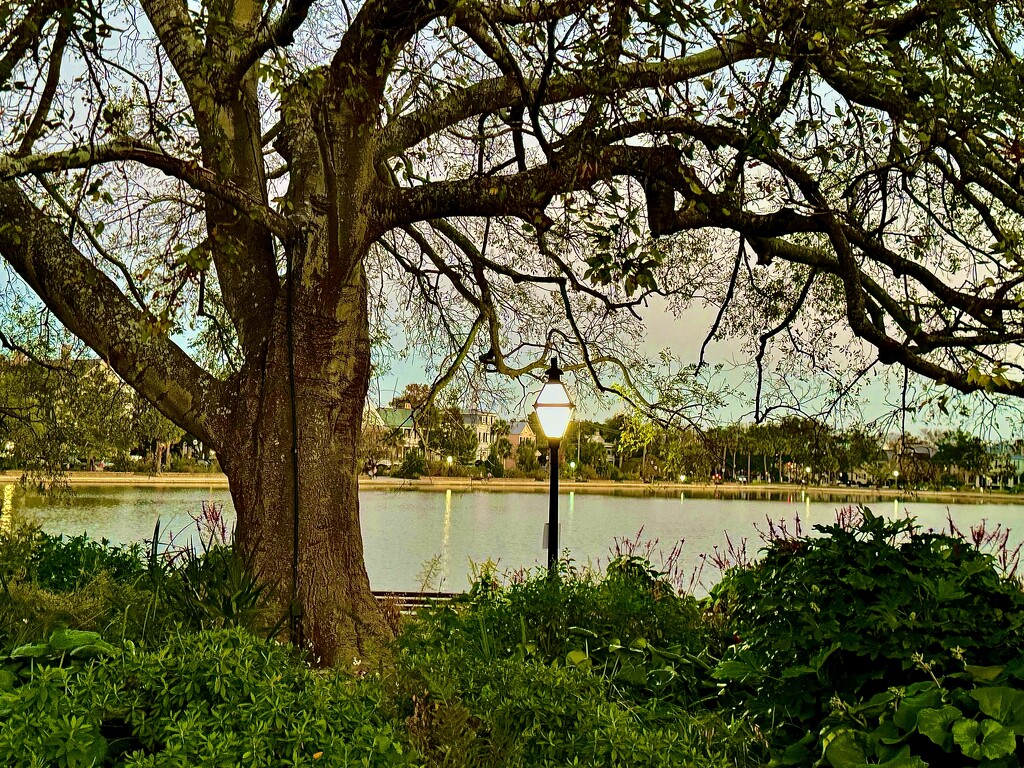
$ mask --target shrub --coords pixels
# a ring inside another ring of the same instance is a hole
[[[7,589],[0,591],[0,651],[47,636],[56,629],[67,627],[115,634],[119,636],[138,637],[145,622],[145,613],[151,601],[151,594],[137,586],[114,582],[105,571],[78,590],[63,592],[52,592],[31,583],[23,582],[9,584]]]
[[[252,569],[253,558],[236,545],[209,545],[204,552],[197,552],[190,547],[179,550],[175,560],[166,567],[150,568],[150,583],[164,610],[172,614],[177,622],[190,631],[236,627],[242,627],[262,636],[274,636],[282,625],[279,603],[267,580]]]
[[[1024,636],[1024,595],[1016,584],[1001,576],[992,558],[961,537],[922,532],[911,520],[888,521],[866,510],[831,526],[815,526],[823,536],[772,540],[761,560],[750,567],[731,569],[712,591],[712,599],[734,640],[714,676],[725,683],[725,700],[738,711],[749,712],[763,727],[774,726],[776,744],[787,745],[815,731],[830,711],[833,695],[852,703],[913,682],[914,658],[928,658],[939,673],[958,667],[957,657],[964,653],[980,666],[1002,665],[1013,658]]]
[[[212,461],[191,456],[172,456],[170,468],[172,472],[193,473],[206,474],[220,472],[220,468],[216,458]]]
[[[238,629],[171,637],[163,648],[149,652],[129,646],[123,652],[77,670],[40,666],[25,683],[0,695],[0,764],[12,766],[81,766],[98,765],[188,767],[199,765],[249,766],[322,765],[398,766],[415,764],[400,730],[388,721],[378,679],[355,680],[336,673],[317,673],[302,664],[289,650],[272,642],[260,641]]]
[[[657,700],[678,704],[694,701],[703,687],[694,669],[708,665],[701,657],[704,642],[699,606],[693,598],[680,596],[645,560],[624,558],[612,561],[603,579],[590,572],[580,572],[563,562],[558,578],[550,578],[546,570],[514,576],[505,588],[498,585],[491,571],[483,570],[468,596],[427,611],[403,635],[400,642],[409,658],[428,656],[438,650],[485,660],[515,657],[547,664],[564,664],[589,670],[606,681],[617,697],[639,704]]]
[[[415,450],[410,450],[405,456],[401,464],[397,470],[392,470],[391,475],[395,477],[410,479],[416,479],[428,473],[427,463],[422,453]]]
[[[693,662],[685,654],[701,646],[698,611],[694,600],[680,597],[645,563],[616,563],[604,578],[576,571],[563,562],[558,580],[541,571],[514,578],[506,588],[499,585],[488,568],[483,570],[467,598],[422,612],[399,638],[396,706],[407,718],[411,739],[433,765],[468,766],[593,766],[746,765],[760,754],[755,736],[740,720],[730,723],[698,706],[694,711],[680,704],[693,704]],[[717,734],[710,744],[707,733]]]
[[[111,544],[106,538],[96,543],[85,534],[76,536],[50,535],[37,530],[31,543],[31,553],[28,559],[25,578],[43,588],[55,592],[68,592],[81,588],[104,570],[116,581],[129,583],[141,575],[144,569],[141,546],[136,543],[125,547]]]
[[[1024,752],[1020,737],[1024,734],[1024,656],[1005,666],[981,667],[964,664],[963,671],[940,678],[934,677],[931,663],[916,657],[917,670],[929,678],[906,686],[895,687],[871,697],[867,702],[850,704],[837,699],[833,703],[833,712],[825,721],[821,740],[824,744],[823,757],[834,768],[853,768],[874,759],[880,762],[898,760],[904,766],[955,765],[1017,766]],[[790,749],[787,762],[809,762],[810,755],[800,745]]]

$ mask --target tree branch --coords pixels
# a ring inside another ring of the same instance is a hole
[[[262,24],[251,44],[241,52],[232,67],[231,77],[236,81],[240,81],[253,65],[257,61],[267,52],[276,48],[289,45],[294,41],[294,34],[306,19],[314,0],[290,0],[276,19],[268,24]]]
[[[296,234],[296,229],[288,220],[236,185],[216,178],[215,174],[195,161],[184,160],[165,153],[155,145],[129,140],[117,140],[93,147],[79,147],[59,152],[30,155],[16,158],[0,158],[0,181],[32,174],[86,168],[111,162],[132,161],[151,167],[183,181],[198,191],[209,194],[231,205],[249,219],[286,241],[290,241]]]
[[[185,0],[140,0],[141,5],[172,65],[189,87],[197,81],[196,66],[203,54],[204,46],[197,33]]]
[[[660,62],[629,63],[601,72],[584,72],[570,76],[552,78],[547,85],[543,104],[550,105],[597,94],[608,95],[683,82],[754,57],[758,49],[746,37],[724,40],[721,45],[687,56]],[[476,115],[527,105],[523,90],[514,78],[496,77],[464,88],[411,114],[396,119],[382,130],[377,159],[383,159],[420,142],[444,129]],[[528,92],[534,92],[539,84],[535,79],[526,82]]]
[[[54,222],[33,204],[14,182],[2,181],[0,189],[0,253],[54,313],[62,324],[91,347],[124,379],[144,395],[167,417],[200,438],[209,441],[214,425],[211,421],[219,395],[219,383],[158,329],[154,318],[131,304],[115,284],[70,243]]]

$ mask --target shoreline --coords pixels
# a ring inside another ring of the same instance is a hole
[[[573,482],[561,478],[559,484],[561,493],[580,493],[634,497],[691,494],[702,497],[721,495],[754,498],[807,492],[817,500],[846,500],[871,499],[917,501],[926,502],[1024,504],[1024,494],[1015,494],[1002,491],[911,491],[886,488],[870,488],[785,484],[754,484],[724,483],[719,485],[669,482],[646,483],[602,481]],[[545,480],[496,478],[485,480],[462,477],[426,477],[415,480],[385,477],[371,479],[361,475],[359,479],[360,491],[442,491],[519,492],[548,493],[548,484]],[[219,473],[200,474],[164,473],[157,475],[97,471],[68,473],[67,480],[71,486],[120,486],[208,488],[225,489],[229,487],[226,475]],[[0,472],[0,483],[17,483],[22,473],[14,471]]]

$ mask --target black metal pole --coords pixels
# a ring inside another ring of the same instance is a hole
[[[550,440],[550,489],[548,535],[548,568],[552,575],[556,574],[559,550],[558,549],[558,481],[559,477],[558,458],[559,442],[555,440]]]

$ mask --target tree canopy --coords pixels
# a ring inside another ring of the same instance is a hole
[[[541,372],[557,348],[564,367],[635,400],[694,385],[697,365],[659,371],[636,360],[644,338],[634,313],[655,295],[677,308],[706,302],[720,308],[709,334],[743,336],[761,366],[779,349],[800,352],[845,388],[876,361],[898,364],[954,390],[1021,394],[1022,282],[1021,5],[1007,0],[733,0],[639,3],[628,0],[372,0],[350,3],[149,0],[87,3],[24,0],[4,7],[0,55],[0,257],[57,318],[171,420],[215,449],[230,478],[242,537],[281,585],[293,632],[330,661],[386,632],[369,592],[359,536],[355,472],[359,422],[371,369],[371,343],[389,338],[388,323],[405,323],[404,338],[435,348],[439,382],[472,362],[510,377]],[[685,415],[694,400],[676,396],[651,406],[662,417]]]

